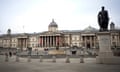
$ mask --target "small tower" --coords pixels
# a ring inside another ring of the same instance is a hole
[[[115,25],[112,21],[110,25],[110,30],[114,30],[115,29]]]
[[[58,31],[58,26],[54,20],[53,18],[52,21],[49,25],[48,27],[48,31],[54,32]]]
[[[7,32],[8,35],[12,34],[11,33],[11,29],[8,29]]]

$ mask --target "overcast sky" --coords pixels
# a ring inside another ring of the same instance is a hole
[[[98,29],[97,16],[98,12],[101,10],[101,6],[105,6],[105,9],[108,10],[110,19],[110,20],[109,24],[112,20],[116,25],[116,27],[120,27],[120,0],[0,0],[0,34],[6,33],[6,32],[9,27],[12,31],[12,33],[24,33],[22,32],[29,33],[46,31],[48,30],[48,26],[54,17],[55,22],[58,24],[58,29],[61,30],[82,30],[87,27],[90,26],[94,27]]]

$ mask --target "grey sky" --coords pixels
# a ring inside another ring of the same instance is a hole
[[[113,21],[116,25],[116,27],[120,27],[120,17],[119,12],[120,14],[120,8],[119,3],[120,5],[120,0],[0,0],[0,34],[5,33],[6,33],[7,29],[11,27],[12,33],[32,32],[38,32],[47,31],[48,26],[52,19],[53,18],[54,18],[56,23],[58,24],[59,30],[80,30],[85,28],[89,26],[89,25],[96,28],[99,28],[97,22],[97,15],[100,10],[101,10],[101,6],[105,6],[105,9],[107,9],[109,13],[110,18],[110,22]]]

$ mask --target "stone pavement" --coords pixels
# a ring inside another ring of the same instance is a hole
[[[85,63],[80,63],[79,58],[74,58],[70,59],[71,61],[71,63],[65,63],[65,58],[61,58],[56,60],[56,63],[54,63],[53,64],[52,59],[46,59],[42,61],[44,62],[39,62],[39,59],[32,59],[31,62],[27,62],[27,58],[20,58],[20,62],[15,62],[15,56],[11,57],[9,62],[5,62],[4,60],[4,56],[1,56],[0,54],[0,72],[120,72],[120,65],[112,65],[100,64],[96,64],[95,62],[95,58],[85,58]]]

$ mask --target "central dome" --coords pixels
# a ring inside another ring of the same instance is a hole
[[[49,27],[58,27],[58,26],[54,20],[53,18],[52,21],[49,25]]]
[[[93,27],[89,26],[82,31],[87,32],[92,32],[97,31],[97,29]]]
[[[58,30],[58,26],[54,20],[53,18],[51,23],[50,21],[50,23],[48,27],[48,31],[56,32]]]

